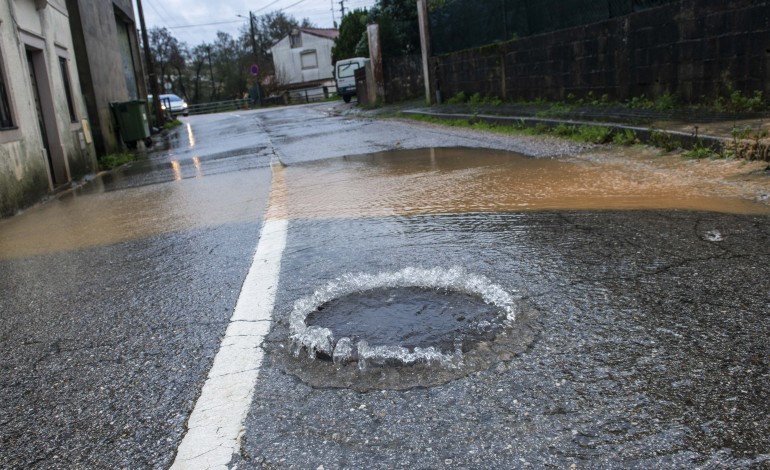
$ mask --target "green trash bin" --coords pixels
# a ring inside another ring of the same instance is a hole
[[[135,148],[138,141],[144,141],[145,145],[149,147],[152,143],[149,123],[146,111],[145,101],[139,100],[133,100],[131,101],[110,103],[122,139],[129,148]]]

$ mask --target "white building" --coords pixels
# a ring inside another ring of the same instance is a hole
[[[272,46],[271,52],[275,69],[276,79],[282,89],[291,90],[293,95],[301,95],[305,93],[323,97],[324,90],[329,93],[333,92],[334,83],[332,57],[332,48],[339,32],[333,29],[321,29],[299,28]]]
[[[36,201],[44,194],[68,183],[74,178],[94,172],[97,166],[79,80],[65,0],[3,0],[0,4],[0,216],[9,215]]]

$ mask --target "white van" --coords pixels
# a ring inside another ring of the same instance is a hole
[[[366,58],[351,58],[338,61],[335,66],[335,76],[336,80],[337,94],[343,98],[347,104],[351,101],[352,96],[356,95],[355,71],[360,68],[364,67],[370,60]]]

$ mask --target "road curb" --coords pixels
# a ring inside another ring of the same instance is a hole
[[[518,125],[533,128],[546,125],[550,130],[560,125],[579,126],[601,126],[609,128],[614,133],[624,132],[628,130],[633,131],[638,139],[643,143],[654,144],[656,139],[660,139],[660,134],[678,148],[689,150],[700,148],[708,148],[718,153],[722,153],[732,140],[714,136],[655,128],[651,127],[642,127],[606,122],[531,117],[525,116],[506,116],[479,114],[447,113],[428,112],[420,110],[406,110],[402,113],[409,115],[419,115],[451,120],[467,120],[480,121],[502,125]]]

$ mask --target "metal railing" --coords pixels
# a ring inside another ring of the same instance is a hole
[[[250,99],[237,99],[231,100],[190,105],[188,107],[188,112],[192,115],[216,113],[246,109],[249,109],[250,105]]]

